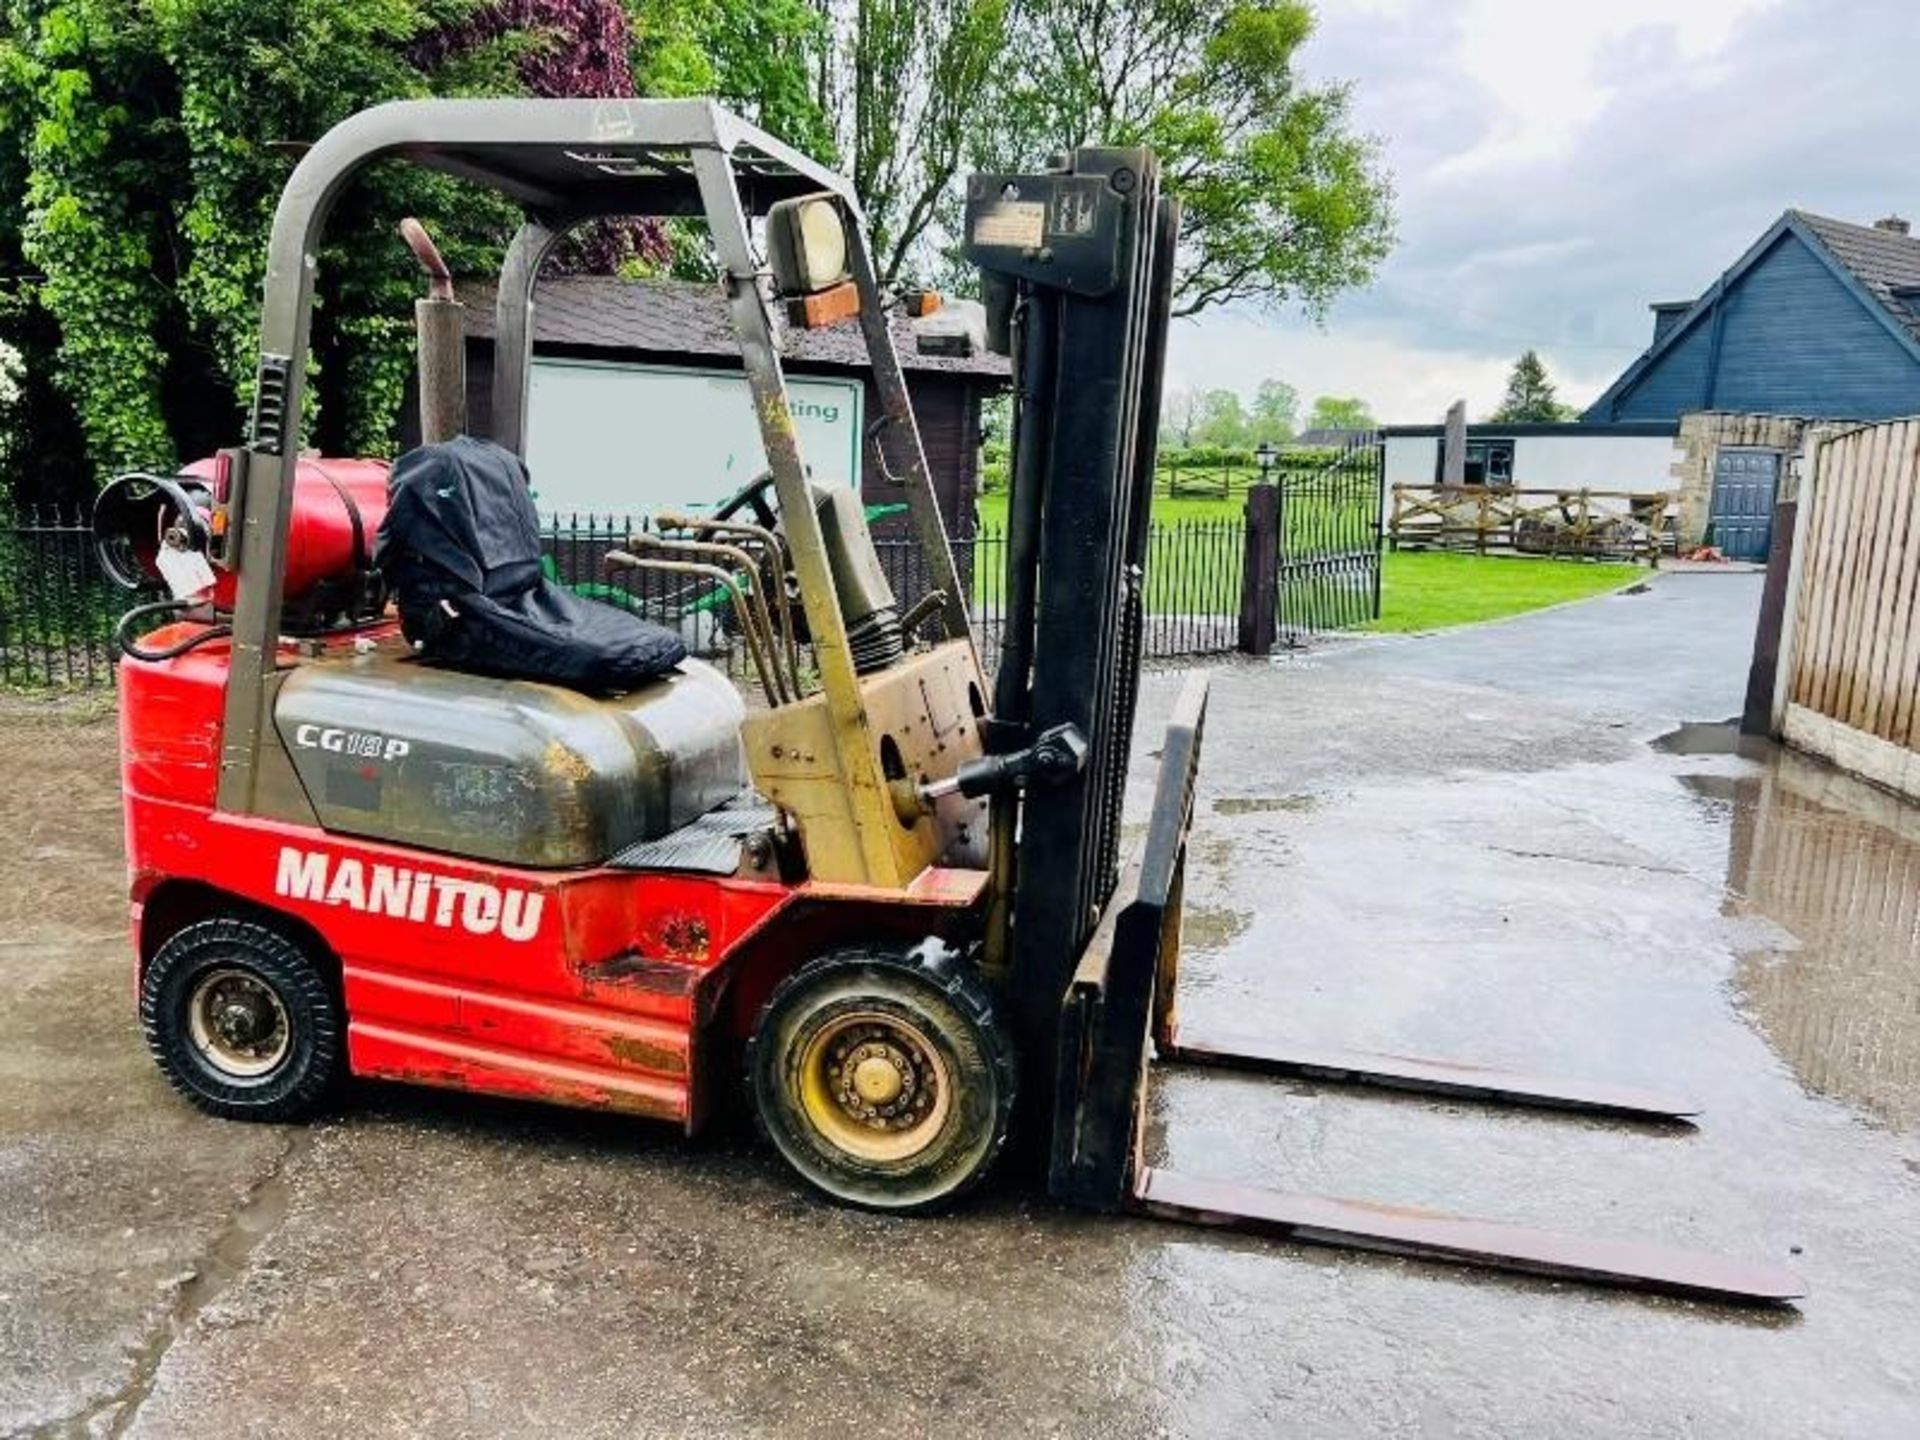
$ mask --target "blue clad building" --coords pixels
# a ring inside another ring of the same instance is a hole
[[[1719,411],[1862,420],[1920,414],[1920,244],[1904,220],[1889,218],[1868,227],[1789,210],[1698,299],[1655,305],[1653,342],[1581,417],[1590,423],[1678,420],[1686,412]]]

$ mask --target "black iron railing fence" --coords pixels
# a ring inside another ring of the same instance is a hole
[[[111,684],[114,672],[111,638],[115,623],[130,603],[127,593],[105,580],[95,553],[90,525],[83,514],[35,508],[17,512],[0,531],[0,686],[35,689],[80,688]]]
[[[1278,486],[1277,516],[1280,557],[1276,588],[1279,632],[1290,640],[1312,633],[1354,628],[1380,616],[1382,577],[1381,560],[1384,483],[1384,447],[1377,439],[1356,443],[1316,470],[1287,476]]]
[[[1283,473],[1266,508],[1249,505],[1248,514],[1156,521],[1150,529],[1143,645],[1149,659],[1215,655],[1246,647],[1249,610],[1272,606],[1266,641],[1359,625],[1378,615],[1381,489],[1378,447],[1357,447],[1318,469]],[[115,671],[111,635],[117,618],[135,599],[109,584],[100,570],[86,520],[79,515],[29,510],[0,525],[0,687],[71,688],[112,684]],[[737,632],[725,587],[702,578],[606,566],[606,552],[625,546],[631,522],[624,517],[561,514],[545,521],[543,543],[549,575],[583,593],[679,629],[691,649],[743,679],[751,662]],[[1005,531],[990,524],[952,541],[984,665],[996,666],[1004,614]],[[917,541],[884,528],[875,543],[902,611],[924,596],[929,580]],[[1260,558],[1260,569],[1248,576],[1247,556]]]
[[[1150,535],[1145,653],[1156,658],[1223,653],[1234,649],[1245,525],[1236,518],[1179,521],[1155,525]],[[551,574],[575,589],[679,629],[691,650],[741,675],[750,661],[733,628],[730,599],[718,583],[640,570],[606,568],[604,555],[625,542],[628,521],[617,517],[569,515],[554,518],[546,536]],[[997,661],[1004,610],[1005,533],[995,526],[950,541],[963,585],[971,581],[969,607],[984,666],[991,670]],[[901,611],[911,608],[930,588],[924,556],[916,539],[882,534],[874,544]]]

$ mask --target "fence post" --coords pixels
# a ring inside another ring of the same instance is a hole
[[[1269,482],[1250,486],[1244,508],[1245,527],[1238,628],[1238,650],[1249,655],[1264,656],[1271,654],[1276,639],[1279,544],[1279,490]]]
[[[1777,504],[1746,699],[1741,726],[1742,733],[1780,740],[1791,694],[1805,578],[1806,553],[1821,481],[1820,464],[1830,432],[1814,426],[1802,440],[1799,481],[1791,500]]]
[[[1788,610],[1788,591],[1800,501],[1784,499],[1775,506],[1772,535],[1740,730],[1745,735],[1771,737],[1775,731],[1774,706],[1776,683],[1784,653],[1783,632]]]

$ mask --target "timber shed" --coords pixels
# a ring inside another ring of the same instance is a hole
[[[762,464],[757,431],[724,298],[717,285],[568,275],[541,281],[534,311],[535,352],[528,424],[528,458],[543,511],[612,514],[666,505],[697,508],[724,498],[752,478]],[[817,479],[858,482],[881,536],[903,528],[904,492],[890,481],[863,436],[881,413],[856,320],[826,329],[785,331],[782,351],[803,451]],[[1010,383],[1007,359],[984,351],[965,356],[920,354],[909,319],[896,313],[892,328],[948,532],[961,539],[974,534],[983,406]],[[478,283],[459,287],[467,307],[469,430],[490,433],[493,287]],[[411,404],[404,421],[418,429]]]

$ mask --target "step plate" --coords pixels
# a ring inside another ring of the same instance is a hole
[[[1302,1243],[1360,1250],[1719,1301],[1755,1304],[1784,1304],[1805,1295],[1805,1283],[1784,1269],[1654,1245],[1564,1236],[1528,1228],[1370,1202],[1270,1191],[1229,1182],[1198,1179],[1161,1169],[1141,1168],[1134,1184],[1134,1208],[1164,1220],[1272,1235]]]
[[[1684,1120],[1701,1112],[1697,1104],[1628,1086],[1503,1071],[1477,1065],[1425,1057],[1403,1056],[1300,1045],[1261,1037],[1227,1034],[1190,1036],[1183,1029],[1157,1051],[1162,1062],[1194,1064],[1470,1098],[1541,1107],[1642,1118]]]

